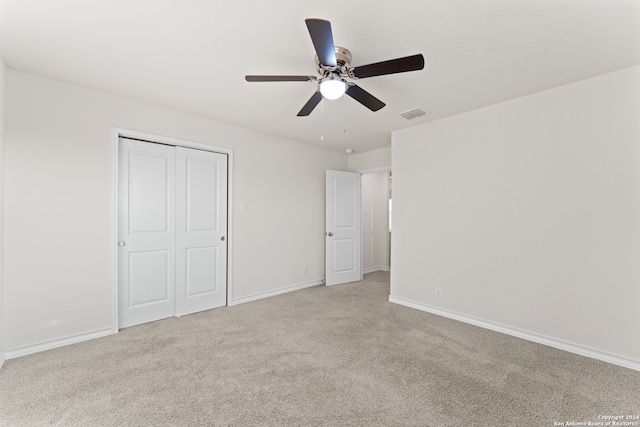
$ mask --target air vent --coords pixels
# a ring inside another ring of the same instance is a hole
[[[431,113],[419,107],[410,110],[399,114],[405,119],[410,120],[414,119],[418,117],[424,116]]]

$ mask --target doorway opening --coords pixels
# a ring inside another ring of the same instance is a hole
[[[363,251],[363,272],[367,273],[375,271],[390,271],[391,217],[391,171],[389,167],[380,170],[366,171],[362,172],[362,207]]]

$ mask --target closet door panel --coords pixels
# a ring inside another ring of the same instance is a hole
[[[121,138],[119,143],[118,216],[118,297],[119,327],[125,327],[173,316],[175,308],[175,148],[173,147]]]
[[[177,146],[176,183],[177,198],[176,227],[176,316],[184,315],[226,305],[227,205],[227,156],[222,154],[185,148]]]

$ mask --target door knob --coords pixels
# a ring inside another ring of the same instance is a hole
[[[334,235],[333,234],[332,232],[328,232],[327,235],[328,236],[330,237]]]
[[[222,236],[221,239],[221,241],[225,241],[225,236]]]
[[[119,241],[118,244],[119,247],[123,247],[125,246],[125,242],[123,241]]]

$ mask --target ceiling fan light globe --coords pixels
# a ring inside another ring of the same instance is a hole
[[[340,98],[346,91],[346,84],[343,80],[333,79],[328,79],[320,83],[320,91],[323,96],[324,97],[330,100],[334,100]]]

